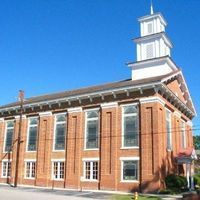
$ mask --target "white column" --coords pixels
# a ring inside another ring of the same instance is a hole
[[[193,179],[194,171],[194,165],[192,161],[191,166],[191,189],[194,190],[194,177]]]
[[[140,61],[141,59],[141,44],[137,44],[137,61]]]
[[[186,176],[188,184],[188,188],[190,188],[190,179],[189,181],[190,173],[190,164],[186,163]]]

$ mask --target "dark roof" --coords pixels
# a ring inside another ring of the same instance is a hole
[[[99,92],[107,90],[112,90],[129,86],[135,86],[143,84],[147,84],[155,82],[160,81],[164,78],[173,74],[174,74],[174,72],[169,74],[156,77],[146,78],[147,79],[133,80],[129,79],[116,82],[109,83],[95,86],[82,88],[74,90],[72,90],[56,93],[43,95],[29,98],[26,99],[24,103],[25,105],[28,104],[40,102],[45,101],[60,99],[69,97],[74,96],[83,95],[85,94]],[[0,109],[8,108],[10,107],[19,106],[19,102],[15,102],[13,103],[8,104],[1,106],[0,105]]]

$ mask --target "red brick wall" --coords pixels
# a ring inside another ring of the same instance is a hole
[[[173,114],[177,109],[159,95],[157,96],[166,102],[166,106],[172,111],[172,129],[173,151],[166,151],[166,133],[165,106],[158,102],[154,102],[141,104],[137,100],[139,95],[130,98],[118,100],[123,104],[133,102],[138,102],[139,107],[140,127],[140,132],[139,130],[141,149],[122,149],[122,125],[122,109],[120,105],[116,107],[100,109],[100,133],[101,137],[100,142],[101,145],[99,150],[87,151],[84,150],[85,118],[85,112],[80,112],[68,113],[66,120],[67,127],[66,142],[66,150],[61,152],[53,152],[54,124],[54,115],[46,116],[39,116],[38,146],[37,152],[26,152],[27,134],[28,119],[23,119],[22,128],[22,141],[20,149],[19,172],[18,184],[51,187],[60,187],[80,189],[100,189],[111,190],[130,191],[142,189],[145,192],[153,191],[158,189],[164,187],[164,176],[170,173],[176,171],[176,166],[174,162],[174,158],[178,152],[180,147],[180,118]],[[135,157],[140,157],[139,181],[135,183],[127,183],[121,182],[121,164],[120,157]],[[94,158],[98,157],[100,170],[99,175],[99,182],[90,182],[80,181],[83,174],[83,158]],[[51,177],[52,171],[52,159],[65,159],[65,180],[61,181],[52,181]],[[28,180],[24,178],[25,164],[24,159],[37,159],[37,165],[36,180]],[[8,158],[7,154],[3,153],[3,146],[5,130],[5,121],[0,123],[0,152],[1,160]],[[16,145],[14,145],[13,153],[9,154],[12,159],[12,170],[11,181],[12,183],[15,175]],[[187,146],[193,146],[192,136],[192,132],[187,126]],[[19,126],[17,118],[15,128],[15,140],[17,137]],[[0,173],[0,183],[4,183],[8,180],[2,178]],[[188,118],[181,114],[181,118],[188,122]],[[99,103],[92,105],[99,107]],[[2,166],[0,163],[0,172],[2,171]]]

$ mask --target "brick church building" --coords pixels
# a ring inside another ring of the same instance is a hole
[[[181,70],[172,59],[170,53],[172,44],[165,31],[167,23],[161,13],[155,13],[151,10],[152,14],[139,18],[140,28],[140,37],[133,39],[137,47],[137,61],[128,63],[132,73],[131,79],[95,86],[25,99],[24,101],[11,103],[0,107],[0,183],[5,184],[57,188],[68,188],[80,190],[88,189],[95,190],[136,191],[150,192],[164,187],[164,177],[170,173],[183,174],[189,178],[192,172],[192,161],[194,156],[191,121],[196,114],[188,88]]]

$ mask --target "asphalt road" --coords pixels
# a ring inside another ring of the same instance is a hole
[[[31,188],[25,188],[21,187],[15,188],[7,186],[0,186],[0,200],[90,200],[94,199],[101,200],[106,200],[111,199],[111,194],[93,192],[89,192],[85,191],[84,192],[74,191],[62,190],[58,190]]]

